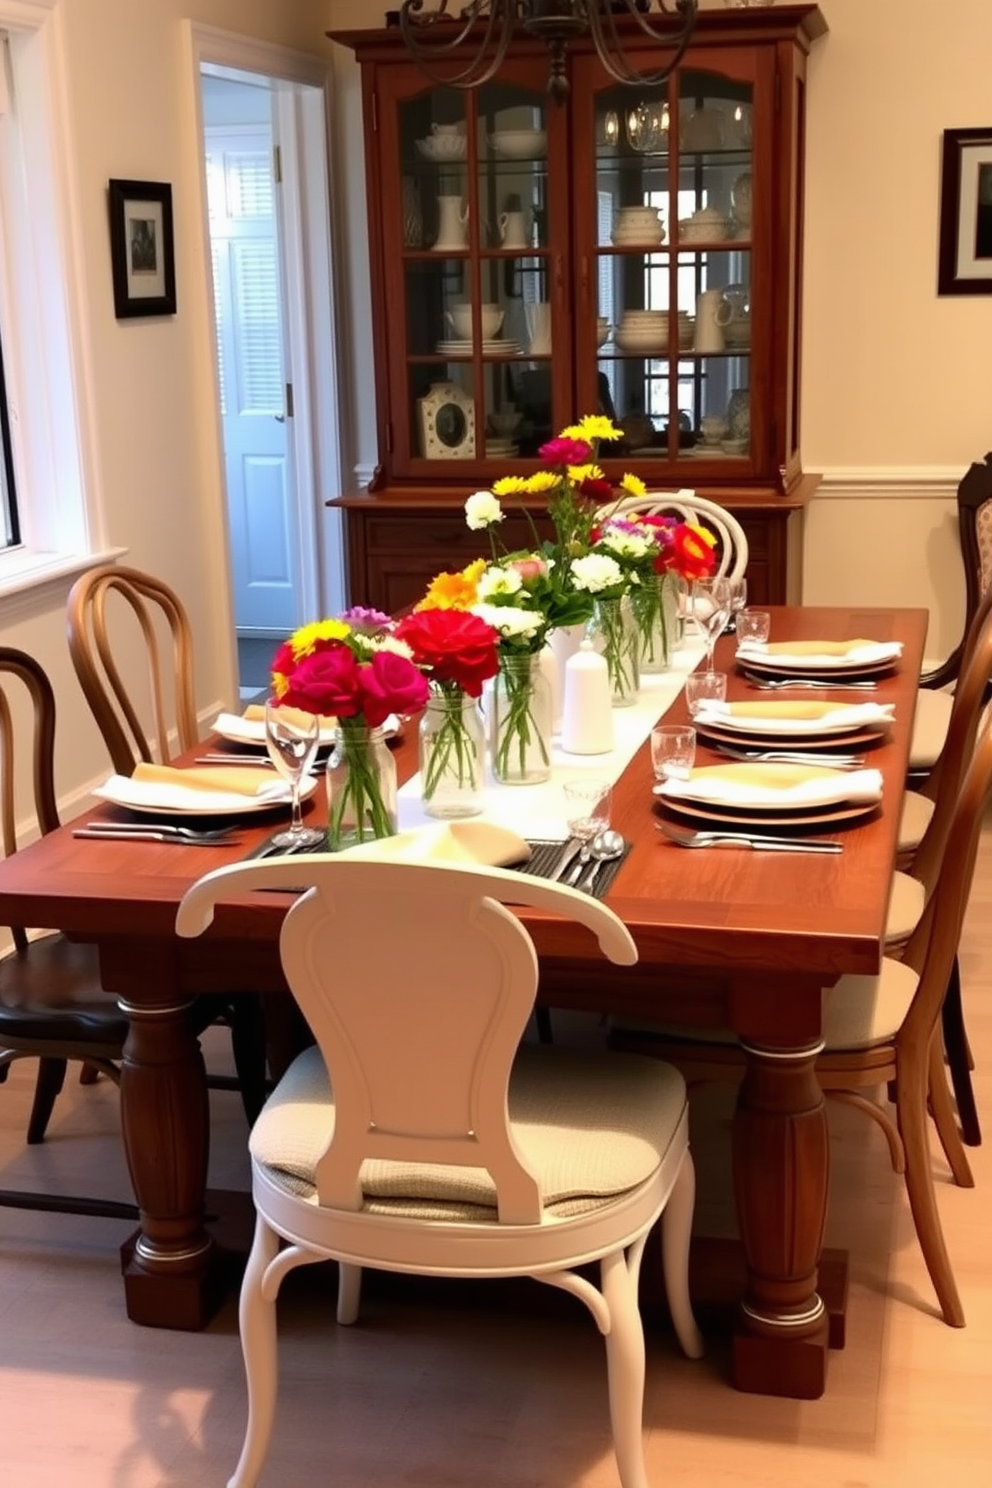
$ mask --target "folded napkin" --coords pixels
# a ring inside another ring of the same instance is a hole
[[[738,648],[738,656],[743,660],[763,661],[781,666],[822,667],[853,667],[894,660],[902,655],[902,643],[898,641],[878,642],[860,638],[846,641],[817,640],[762,643],[744,640]]]
[[[346,849],[347,856],[387,861],[438,862],[502,867],[527,861],[531,853],[530,845],[513,830],[482,820],[432,824]]]
[[[186,792],[198,792],[231,794],[253,798],[285,795],[285,783],[271,768],[247,765],[227,766],[221,765],[187,769],[182,769],[139,761],[131,777],[132,780],[146,785],[180,789]]]
[[[843,772],[826,766],[805,766],[766,762],[741,763],[693,768],[687,780],[668,779],[653,789],[656,795],[681,799],[705,801],[737,806],[807,806],[845,802],[864,802],[880,800],[882,792],[882,777],[877,768]]]
[[[703,726],[709,724],[737,730],[741,732],[776,733],[788,736],[850,730],[868,726],[885,727],[894,719],[894,705],[868,701],[856,703],[841,703],[829,701],[797,701],[775,699],[726,703],[707,701],[700,706],[696,721]]]

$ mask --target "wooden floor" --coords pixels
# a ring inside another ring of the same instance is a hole
[[[992,1471],[992,829],[987,828],[962,949],[962,969],[986,1146],[972,1152],[976,1190],[955,1189],[935,1155],[941,1213],[969,1324],[962,1332],[940,1322],[899,1180],[891,1175],[876,1127],[848,1109],[832,1109],[833,1185],[827,1243],[850,1248],[852,1267],[847,1349],[832,1356],[827,1397],[814,1403],[737,1395],[727,1384],[727,1349],[716,1339],[700,1363],[681,1358],[664,1324],[650,1331],[644,1438],[651,1484],[669,1488],[990,1488]],[[281,1310],[282,1394],[264,1488],[616,1488],[608,1431],[602,1340],[575,1300],[529,1284],[472,1287],[392,1280],[371,1288],[358,1326],[335,1328],[333,1267],[291,1276]],[[246,1414],[234,1302],[199,1336],[138,1329],[124,1319],[117,1253],[126,1225],[0,1209],[0,1482],[19,1488],[221,1488],[236,1461]],[[22,1062],[0,1090],[0,1184],[127,1196],[127,1183],[115,1130],[117,1092],[108,1084],[66,1090],[43,1148],[26,1153],[22,1141],[32,1070]],[[729,1232],[726,1093],[710,1089],[694,1107],[693,1142],[700,1178],[697,1224],[708,1233]],[[236,1096],[217,1094],[211,1183],[246,1186],[245,1130]]]

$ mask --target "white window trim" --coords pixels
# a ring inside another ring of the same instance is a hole
[[[19,546],[0,552],[0,594],[4,599],[60,581],[113,554],[108,551],[102,515],[90,493],[98,490],[96,450],[89,391],[93,385],[85,349],[88,345],[81,221],[76,183],[71,169],[64,35],[57,0],[0,0],[0,25],[6,32],[13,107],[0,121],[0,308],[4,330],[4,355],[21,541]]]

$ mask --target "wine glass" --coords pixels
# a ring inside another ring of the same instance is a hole
[[[726,625],[730,616],[732,599],[729,582],[722,578],[696,579],[693,586],[692,613],[705,639],[707,651],[707,671],[711,673],[714,669],[714,650],[716,641]]]
[[[290,849],[315,846],[326,838],[323,830],[303,825],[300,800],[302,778],[313,764],[319,743],[320,721],[317,715],[283,707],[269,699],[265,706],[265,729],[267,750],[273,765],[291,788],[292,814],[290,826],[274,835],[270,841],[273,847]]]
[[[747,581],[745,576],[727,579],[730,589],[731,597],[729,631],[736,631],[737,623],[737,618],[747,605]]]

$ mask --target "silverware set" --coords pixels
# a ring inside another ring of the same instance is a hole
[[[877,682],[867,679],[841,681],[831,681],[809,678],[770,678],[762,677],[745,670],[745,675],[751,684],[760,690],[774,691],[796,689],[814,689],[819,691],[838,690],[850,690],[871,691],[877,688]]]
[[[676,845],[686,848],[741,848],[758,851],[773,851],[840,855],[843,849],[842,844],[826,838],[795,838],[731,830],[692,830],[666,822],[655,822],[656,829]]]
[[[73,831],[73,837],[101,840],[174,842],[188,845],[225,846],[237,840],[238,830],[232,827],[216,829],[202,829],[155,822],[141,823],[130,823],[102,820],[94,820]]]
[[[847,753],[813,752],[783,750],[765,750],[731,746],[720,743],[716,750],[721,754],[739,761],[788,763],[812,766],[820,765],[844,770],[861,769],[865,764],[864,756]]]

